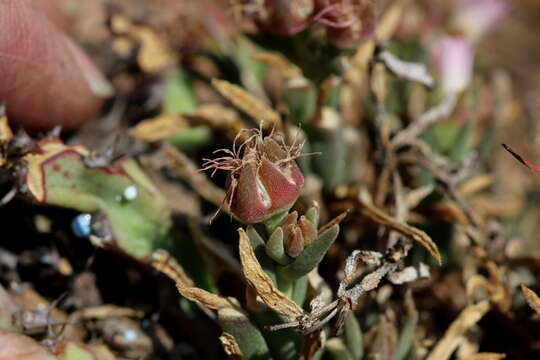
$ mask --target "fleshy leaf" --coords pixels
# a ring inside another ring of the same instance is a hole
[[[148,255],[157,248],[166,246],[170,224],[170,211],[165,200],[138,166],[132,159],[124,158],[112,165],[93,167],[87,165],[84,160],[89,154],[88,150],[81,146],[67,146],[56,140],[47,140],[39,144],[41,153],[31,153],[22,158],[27,168],[27,173],[23,180],[28,189],[28,194],[38,203],[75,209],[87,213],[103,213],[110,223],[113,237],[116,241],[116,245],[128,253],[136,257],[142,257]]]
[[[353,313],[350,313],[345,321],[345,337],[346,343],[351,355],[354,360],[361,360],[363,356],[364,352],[363,343],[363,334],[357,319]]]
[[[249,319],[245,313],[234,308],[225,308],[218,310],[218,320],[223,330],[233,336],[239,346],[241,351],[247,359],[253,359],[270,360],[272,359],[270,351],[266,342],[262,334],[259,330]]]
[[[283,231],[281,228],[277,228],[272,234],[267,242],[265,247],[267,255],[279,264],[284,265],[290,262],[289,258],[286,256],[284,248],[283,239]]]
[[[296,259],[290,264],[280,269],[280,274],[291,279],[296,279],[305,275],[315,268],[323,258],[328,249],[338,236],[339,232],[339,225],[334,225],[321,234],[307,246],[304,249]]]

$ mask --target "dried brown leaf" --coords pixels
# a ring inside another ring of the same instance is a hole
[[[360,195],[358,198],[362,209],[362,213],[378,224],[389,228],[400,233],[423,246],[437,261],[441,265],[441,256],[437,246],[425,232],[393,218],[384,212],[363,199]]]
[[[188,287],[181,284],[177,282],[177,288],[181,295],[192,301],[198,302],[205,307],[215,310],[234,308],[239,307],[230,300],[226,298],[209,292],[203,289],[195,287]]]
[[[259,124],[262,123],[265,128],[281,127],[281,118],[279,114],[268,106],[261,100],[240,87],[224,80],[213,79],[212,84],[218,92],[235,106],[244,112]]]
[[[0,117],[0,142],[4,142],[9,141],[12,137],[13,139],[13,133],[10,126],[9,125],[8,121],[7,116],[3,115],[1,116]],[[2,113],[4,109],[0,109],[0,113]]]
[[[399,0],[392,3],[392,4],[381,17],[375,31],[375,37],[378,41],[385,40],[391,37],[401,20],[403,11],[408,1],[409,0]],[[358,80],[355,80],[356,75],[361,74],[360,76],[366,73],[368,64],[373,55],[375,48],[376,40],[370,40],[363,43],[352,57],[352,68],[345,74],[345,78],[353,82]]]
[[[157,249],[152,255],[152,266],[157,270],[163,273],[170,278],[176,283],[180,283],[184,286],[194,286],[194,283],[191,278],[187,275],[182,267],[178,263],[167,251],[161,249]]]
[[[347,215],[349,211],[348,210],[341,213],[327,223],[318,230],[318,233],[319,235],[323,233],[334,226],[340,224]]]
[[[141,140],[149,142],[159,141],[170,136],[175,133],[189,128],[188,120],[179,115],[164,114],[154,118],[144,120],[128,130],[129,135]]]
[[[433,190],[435,186],[431,185],[426,185],[410,191],[406,194],[404,200],[406,209],[413,209],[420,204],[420,202],[426,198]]]
[[[320,330],[305,335],[301,353],[300,352],[299,360],[307,360],[312,359],[315,353],[320,349],[324,347],[326,338],[325,333]]]
[[[120,37],[116,39],[122,42],[115,41],[115,45],[122,44],[121,49],[117,46],[113,47],[121,53],[125,51],[125,47],[130,45],[129,43],[134,41],[141,45],[137,57],[137,64],[146,72],[157,72],[172,66],[177,63],[177,57],[168,44],[152,28],[142,25],[135,25],[131,20],[124,16],[120,15],[114,15],[111,20],[111,28],[115,34]]]
[[[490,308],[489,301],[486,300],[473,305],[467,306],[453,322],[448,328],[445,333],[425,360],[444,360],[449,359],[452,354],[463,340],[464,333],[481,319]]]
[[[241,130],[247,128],[247,126],[236,111],[220,104],[201,104],[198,108],[187,114],[184,114],[188,117],[192,117],[201,119],[209,124],[213,127],[224,130],[231,139],[234,139]]]
[[[255,60],[263,63],[275,69],[286,79],[290,79],[302,76],[302,70],[292,63],[284,56],[280,53],[276,52],[267,52],[265,53],[258,54],[253,57],[254,61]]]
[[[82,319],[105,319],[113,317],[125,317],[144,318],[144,312],[142,311],[127,307],[121,307],[114,305],[108,304],[98,306],[85,308],[74,312],[69,315],[69,322],[74,323]]]
[[[245,358],[234,336],[226,332],[223,332],[219,339],[221,341],[223,348],[229,359],[234,360],[240,360]]]
[[[388,93],[386,82],[386,70],[385,66],[381,63],[376,63],[373,68],[371,77],[370,78],[370,87],[378,102],[383,102],[386,97]]]
[[[529,305],[536,313],[540,314],[540,299],[536,293],[530,289],[528,288],[523,284],[521,284],[521,290],[526,300]]]
[[[457,190],[461,196],[469,196],[484,190],[493,184],[494,180],[493,175],[487,174],[480,174],[467,179],[460,184]]]
[[[491,353],[486,352],[482,353],[478,353],[467,357],[462,360],[498,360],[506,358],[506,354],[498,353]]]
[[[264,302],[273,310],[277,313],[286,317],[291,320],[295,319],[304,314],[303,310],[293,301],[276,288],[269,276],[263,270],[257,259],[251,246],[249,238],[243,229],[239,227],[238,231],[240,239],[239,246],[240,256],[244,274],[249,284],[253,287]]]
[[[493,285],[489,283],[486,277],[478,274],[475,274],[468,279],[466,283],[466,291],[467,299],[472,303],[475,299],[476,290],[480,288],[486,291],[491,294],[494,290]]]
[[[185,272],[181,265],[164,250],[156,250],[152,255],[152,266],[172,279],[176,284],[177,288],[181,295],[192,301],[197,302],[203,311],[213,318],[213,314],[207,309],[212,309],[216,310],[230,308],[237,308],[238,306],[230,300],[202,289],[194,287],[194,283]]]

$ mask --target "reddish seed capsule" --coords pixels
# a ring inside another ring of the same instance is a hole
[[[263,221],[278,213],[289,209],[299,196],[304,180],[303,174],[294,160],[300,155],[302,146],[296,145],[288,146],[284,143],[271,136],[263,137],[259,130],[252,130],[251,135],[237,150],[235,145],[233,151],[222,150],[229,155],[215,159],[206,159],[203,169],[225,170],[229,171],[227,195],[225,201],[234,216],[245,223],[255,223]]]

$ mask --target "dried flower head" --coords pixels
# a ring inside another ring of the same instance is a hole
[[[204,159],[203,170],[213,170],[212,175],[218,170],[224,170],[228,172],[227,191],[224,203],[235,217],[246,223],[254,223],[263,221],[278,213],[289,209],[294,203],[299,195],[304,181],[304,177],[295,161],[301,154],[303,143],[295,142],[290,146],[285,143],[283,139],[272,132],[269,136],[264,137],[260,129],[244,129],[236,136],[232,149],[219,149],[214,153],[225,153],[225,156],[212,159]],[[239,139],[247,137],[238,147]]]

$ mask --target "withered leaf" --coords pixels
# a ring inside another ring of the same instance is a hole
[[[281,124],[281,120],[280,115],[261,100],[251,94],[242,88],[226,81],[225,80],[213,79],[212,84],[218,92],[235,106],[244,112],[252,118],[258,123],[263,122],[263,126],[270,128],[275,126],[279,128]]]
[[[179,115],[164,114],[154,118],[144,120],[128,130],[128,133],[132,136],[138,139],[149,142],[159,141],[168,137],[177,132],[188,129],[189,125],[186,119]]]
[[[223,348],[229,359],[234,360],[240,360],[245,358],[234,336],[226,332],[223,332],[219,339],[221,341]]]
[[[382,225],[400,233],[423,246],[437,261],[441,265],[441,256],[437,246],[425,232],[395,219],[373,205],[363,199],[359,195],[359,202],[362,208],[362,213],[378,224]]]
[[[523,284],[521,284],[521,290],[526,300],[529,305],[536,313],[540,314],[540,299],[538,295],[535,292],[528,288]]]
[[[506,354],[498,353],[492,353],[485,352],[481,353],[478,353],[467,357],[462,360],[498,360],[506,358]]]
[[[192,117],[201,119],[216,128],[223,129],[231,139],[234,139],[241,130],[247,127],[243,120],[237,112],[231,108],[218,104],[202,104],[194,110],[184,115],[187,117]]]
[[[240,257],[243,269],[244,275],[249,283],[265,303],[268,306],[277,313],[286,317],[291,320],[295,319],[299,316],[303,315],[303,310],[297,304],[276,288],[269,276],[263,270],[257,259],[251,246],[249,238],[243,229],[239,227],[238,231],[240,239],[239,246]]]
[[[403,11],[408,0],[400,0],[392,3],[381,17],[375,31],[375,38],[379,41],[388,39],[394,32],[401,20]],[[358,73],[364,74],[367,69],[368,64],[374,53],[376,40],[372,39],[363,43],[352,57],[352,68],[344,75],[348,79],[354,79],[354,75]]]
[[[221,296],[214,294],[202,289],[195,287],[193,281],[185,272],[181,265],[164,250],[156,250],[152,255],[152,266],[172,279],[176,284],[177,288],[181,295],[192,301],[199,303],[203,308],[216,310],[230,308],[237,308],[238,306],[230,300]]]
[[[453,322],[448,328],[445,333],[425,360],[444,360],[449,359],[452,354],[463,340],[464,333],[481,319],[490,308],[489,301],[485,300],[476,304],[467,306]]]
[[[0,117],[0,142],[4,142],[8,141],[13,137],[13,133],[10,126],[9,125],[7,117],[3,113]]]
[[[143,25],[135,25],[131,20],[124,16],[120,15],[114,15],[111,20],[111,27],[116,36],[121,36],[115,40],[115,45],[120,44],[119,40],[124,45],[126,40],[134,41],[141,45],[137,57],[137,63],[144,71],[152,73],[160,71],[176,64],[177,60],[175,53],[173,52],[168,43],[151,28]],[[122,52],[116,45],[115,50]]]
[[[290,79],[302,76],[302,72],[300,68],[299,68],[288,60],[285,56],[278,52],[267,52],[258,54],[253,57],[254,60],[259,61],[274,68],[286,79]]]
[[[337,224],[340,224],[342,220],[346,217],[349,211],[348,210],[341,213],[327,223],[318,230],[318,233],[319,235],[323,233]]]
[[[172,256],[165,250],[160,249],[155,251],[152,255],[152,266],[157,270],[163,273],[170,278],[176,283],[180,283],[184,286],[193,286],[194,284],[191,278],[186,274],[184,270]]]
[[[177,282],[177,288],[181,295],[192,301],[197,302],[208,308],[215,310],[232,308],[236,308],[238,306],[230,300],[221,296],[211,293],[201,288],[184,286]]]
[[[304,339],[304,343],[302,347],[302,351],[300,355],[299,360],[307,360],[312,359],[314,355],[319,349],[323,348],[326,339],[326,335],[323,331],[319,330],[305,335]]]

